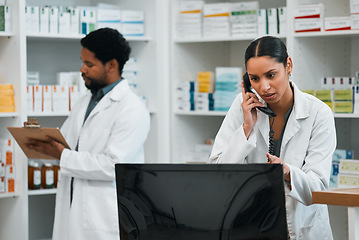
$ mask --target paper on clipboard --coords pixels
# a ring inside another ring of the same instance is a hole
[[[66,148],[69,148],[68,143],[67,145],[66,141],[58,128],[37,128],[15,127],[7,127],[7,128],[19,145],[27,157],[33,159],[54,159],[54,158],[48,155],[38,152],[27,147],[27,142],[28,144],[27,138],[31,138],[46,141],[46,136],[48,136],[63,144]]]

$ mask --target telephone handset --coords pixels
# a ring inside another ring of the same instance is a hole
[[[243,76],[243,80],[245,92],[249,92],[253,93],[251,89],[251,86],[249,77],[247,71]],[[277,115],[268,107],[257,107],[258,109],[267,115],[271,117],[275,117]]]

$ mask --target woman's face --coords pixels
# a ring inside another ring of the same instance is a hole
[[[247,62],[247,70],[251,84],[252,86],[262,99],[269,104],[273,104],[277,103],[283,99],[285,101],[290,99],[292,93],[289,84],[289,79],[288,75],[291,73],[292,67],[292,61],[288,56],[287,64],[285,68],[283,63],[278,63],[275,58],[267,56],[263,56],[261,57],[254,57],[250,58]]]

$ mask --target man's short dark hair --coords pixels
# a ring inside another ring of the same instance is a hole
[[[102,28],[89,33],[88,35],[81,39],[81,45],[95,54],[95,57],[101,61],[104,64],[113,59],[116,59],[119,65],[119,73],[121,76],[123,68],[129,57],[131,49],[128,43],[121,33],[114,29],[108,28]]]

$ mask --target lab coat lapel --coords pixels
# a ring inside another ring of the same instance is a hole
[[[257,111],[257,115],[258,129],[262,136],[267,146],[269,146],[269,129],[270,131],[269,123],[269,119],[267,115],[263,113],[258,110]]]
[[[285,148],[290,139],[299,131],[301,127],[300,120],[306,118],[309,116],[309,108],[308,104],[309,104],[308,100],[304,97],[302,92],[298,89],[294,83],[291,83],[294,89],[294,104],[292,112],[289,117],[283,137],[281,147],[281,151]]]
[[[88,119],[92,118],[93,116],[102,111],[103,111],[111,106],[111,101],[120,101],[124,96],[129,87],[127,80],[123,80],[115,86],[109,93],[105,95],[92,111],[89,116]]]

